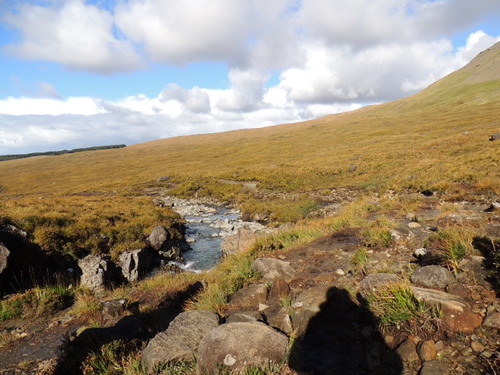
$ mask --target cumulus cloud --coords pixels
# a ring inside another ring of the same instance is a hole
[[[105,74],[115,72],[130,71],[141,67],[140,58],[127,40],[121,39],[113,32],[113,16],[107,11],[90,4],[86,4],[83,0],[69,0],[64,2],[54,2],[48,6],[25,4],[20,7],[17,13],[7,13],[4,17],[4,21],[7,25],[21,33],[21,43],[5,45],[4,50],[18,57],[26,59],[50,61],[60,63],[69,68],[90,71]]]
[[[2,18],[5,23],[20,33],[20,41],[3,47],[18,57],[56,62],[68,68],[104,74],[130,71],[146,66],[151,62],[168,65],[210,61],[222,62],[228,69],[227,88],[182,87],[178,82],[165,82],[165,88],[154,97],[130,93],[117,101],[85,97],[61,98],[55,86],[40,80],[29,97],[0,99],[0,153],[26,146],[48,148],[52,144],[66,147],[108,143],[133,143],[165,137],[263,126],[303,120],[354,109],[366,104],[382,102],[410,95],[464,65],[480,52],[500,39],[475,28],[463,46],[453,46],[452,37],[467,30],[486,16],[500,13],[500,3],[496,0],[372,0],[257,0],[245,1],[223,0],[133,0],[110,2],[105,9],[100,1],[67,0],[22,5]]]
[[[136,43],[142,44],[150,57],[156,61],[178,64],[184,64],[188,62],[208,60],[223,60],[235,58],[244,50],[249,27],[249,20],[246,16],[249,12],[248,3],[230,0],[193,0],[189,1],[167,0],[133,0],[120,4],[116,9],[116,23],[121,30]]]

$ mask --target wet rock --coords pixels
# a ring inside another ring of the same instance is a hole
[[[200,311],[194,310],[179,314],[170,324],[167,330],[156,335],[148,344],[143,352],[141,362],[146,369],[151,370],[157,365],[182,360],[189,360],[194,359],[201,341],[207,334],[219,325],[219,320],[217,315],[208,311]]]
[[[451,272],[445,268],[437,265],[431,265],[429,266],[425,266],[418,269],[411,275],[411,279],[412,283],[426,287],[436,289],[443,289],[455,280]]]
[[[412,290],[416,297],[424,301],[431,306],[440,306],[443,323],[450,329],[455,332],[472,333],[474,329],[480,326],[482,322],[482,318],[480,315],[473,313],[469,306],[463,299],[458,296],[436,290],[416,287],[412,287]]]
[[[223,256],[227,256],[241,252],[249,249],[255,242],[258,236],[254,231],[247,227],[240,227],[235,235],[225,237],[221,245],[221,248]]]
[[[78,265],[82,272],[80,280],[80,286],[93,290],[103,289],[110,286],[116,279],[116,267],[109,257],[101,257],[93,255],[89,255],[78,261]]]
[[[139,250],[127,251],[123,252],[119,257],[118,266],[120,266],[123,277],[130,282],[139,280],[143,275],[150,271],[151,266],[152,256],[151,252],[147,249],[137,249]]]
[[[241,289],[233,294],[229,298],[230,308],[240,310],[258,310],[259,304],[263,304],[266,302],[268,295],[268,289],[266,285],[262,284],[257,284]]]
[[[198,369],[203,374],[213,373],[220,366],[229,369],[233,372],[237,372],[248,367],[269,367],[278,364],[282,362],[286,353],[288,341],[286,336],[261,323],[228,323],[220,326],[214,329],[203,338],[199,346]]]
[[[433,340],[427,340],[419,343],[417,347],[417,352],[421,361],[424,362],[432,360],[436,358],[437,353],[435,343]]]
[[[424,363],[421,370],[420,371],[419,375],[448,375],[450,372],[449,367],[450,369],[450,365],[445,361],[441,360],[432,360],[430,361],[424,362]]]
[[[379,288],[384,287],[393,283],[399,282],[401,280],[398,276],[394,274],[380,273],[374,273],[376,274],[371,274],[364,278],[361,282],[359,286],[359,292],[364,299]]]
[[[270,258],[260,258],[255,260],[251,267],[253,271],[261,273],[264,280],[272,280],[280,278],[286,281],[286,282],[290,282],[295,277],[296,271],[291,267],[289,262],[286,262],[278,259]]]
[[[0,275],[8,266],[8,261],[10,253],[9,249],[0,242]]]

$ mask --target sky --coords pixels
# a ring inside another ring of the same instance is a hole
[[[115,144],[132,144],[168,137],[259,127],[305,120],[409,96],[464,65],[480,52],[500,40],[500,0],[85,0],[0,0],[0,154],[13,154]]]

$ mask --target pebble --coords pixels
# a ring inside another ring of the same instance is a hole
[[[480,353],[484,351],[485,347],[478,341],[472,341],[471,346],[472,350],[477,353]]]

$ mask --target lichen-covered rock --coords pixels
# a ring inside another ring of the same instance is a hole
[[[286,281],[286,282],[290,282],[295,277],[296,271],[291,267],[289,262],[286,262],[278,259],[272,258],[260,258],[255,260],[251,267],[253,271],[261,273],[264,280],[272,280],[280,278]]]
[[[412,283],[426,287],[436,289],[444,289],[451,283],[455,280],[451,272],[445,268],[438,265],[428,265],[430,266],[425,266],[418,269],[411,275],[411,279]]]
[[[227,256],[241,252],[246,250],[250,248],[255,242],[258,236],[259,235],[248,227],[242,227],[237,229],[237,233],[231,236],[225,237],[221,244],[221,248],[223,256]]]
[[[149,370],[153,369],[156,365],[183,360],[190,360],[195,358],[201,339],[219,325],[219,320],[217,315],[209,311],[200,311],[194,310],[179,314],[170,324],[167,330],[156,335],[148,344],[143,352],[141,361],[144,367]]]
[[[220,366],[236,372],[248,367],[267,367],[281,363],[285,357],[288,341],[286,336],[261,323],[252,323],[230,323],[222,325],[214,329],[207,335],[202,340],[199,346],[198,367],[201,374],[211,374]]]

